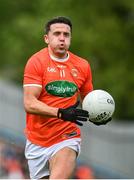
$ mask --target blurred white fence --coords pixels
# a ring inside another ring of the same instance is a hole
[[[82,139],[83,137],[82,146],[82,150],[81,154],[79,158],[80,160],[92,165],[98,172],[97,173],[108,172],[107,178],[111,177],[112,178],[134,178],[134,124],[127,123],[123,124],[124,123],[118,123],[114,120],[105,126],[96,126],[87,121],[82,129]],[[16,143],[24,145],[25,139],[23,131],[25,124],[25,115],[23,107],[22,93],[22,89],[16,87],[11,84],[0,81],[0,138],[8,139],[12,143]],[[101,177],[104,178],[106,177]]]
[[[8,82],[0,81],[0,138],[5,138],[9,140],[9,141],[13,143],[17,143],[22,144],[24,141],[24,134],[23,132],[25,124],[25,114],[23,106],[22,93],[22,89],[20,89],[14,85]]]
[[[82,135],[83,139],[82,144],[82,153],[80,158],[91,164],[97,169],[102,172],[104,171],[108,173],[106,178],[110,178],[110,175],[112,179],[119,178],[124,179],[130,178],[134,178],[134,123],[118,123],[113,120],[108,124],[104,126],[97,126],[93,125],[89,122],[86,122],[85,126],[83,127],[82,128]]]

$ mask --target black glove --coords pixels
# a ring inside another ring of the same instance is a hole
[[[79,102],[78,100],[75,104],[69,107],[64,109],[60,108],[59,108],[57,116],[59,117],[57,118],[63,119],[65,121],[70,121],[75,123],[81,126],[84,124],[78,121],[87,121],[88,117],[89,119],[88,111],[87,111],[80,109],[76,109],[79,104]]]
[[[108,120],[100,122],[94,122],[90,120],[91,122],[98,126],[100,125],[104,125],[108,123],[108,122],[112,120],[111,116]]]

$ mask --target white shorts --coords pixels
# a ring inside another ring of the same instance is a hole
[[[78,155],[80,154],[81,140],[80,138],[73,138],[71,139],[65,140],[59,143],[53,145],[49,147],[44,147],[33,144],[28,140],[27,139],[25,150],[25,156],[28,161],[29,170],[30,174],[30,178],[33,179],[39,179],[45,176],[48,176],[49,174],[49,159],[57,152],[61,149],[65,147],[69,147],[74,150],[78,153]]]

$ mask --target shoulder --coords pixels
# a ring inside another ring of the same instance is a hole
[[[33,69],[37,71],[43,71],[46,64],[46,60],[49,59],[45,57],[47,57],[47,48],[43,48],[45,49],[42,49],[31,56],[28,60],[25,66],[25,70],[31,71]]]
[[[36,59],[41,60],[47,57],[48,55],[48,48],[44,48],[42,49],[31,56],[29,59]]]
[[[29,58],[27,62],[27,64],[44,64],[44,59],[46,61],[48,58],[48,49],[46,48],[44,48],[39,51],[35,53],[30,57]]]
[[[87,78],[89,75],[91,77],[92,76],[92,72],[91,67],[89,61],[90,60],[87,60],[70,52],[69,51],[70,56],[70,60],[71,60],[75,68],[80,72],[83,77]]]
[[[48,48],[44,48],[40,50],[34,54],[32,55],[35,56],[36,56],[40,58],[43,56],[43,57],[47,55],[48,53]]]
[[[74,54],[71,52],[69,52],[70,57],[72,61],[76,64],[78,65],[76,66],[79,66],[83,68],[85,67],[85,68],[89,66],[90,64],[89,65],[89,60],[83,58],[79,56]]]

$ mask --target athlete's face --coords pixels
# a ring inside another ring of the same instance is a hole
[[[66,24],[60,23],[55,23],[50,26],[50,30],[47,35],[44,36],[45,40],[45,41],[48,45],[49,52],[53,55],[57,57],[61,57],[62,58],[66,56],[67,52],[68,48],[69,49],[71,38],[71,33],[70,26]]]

